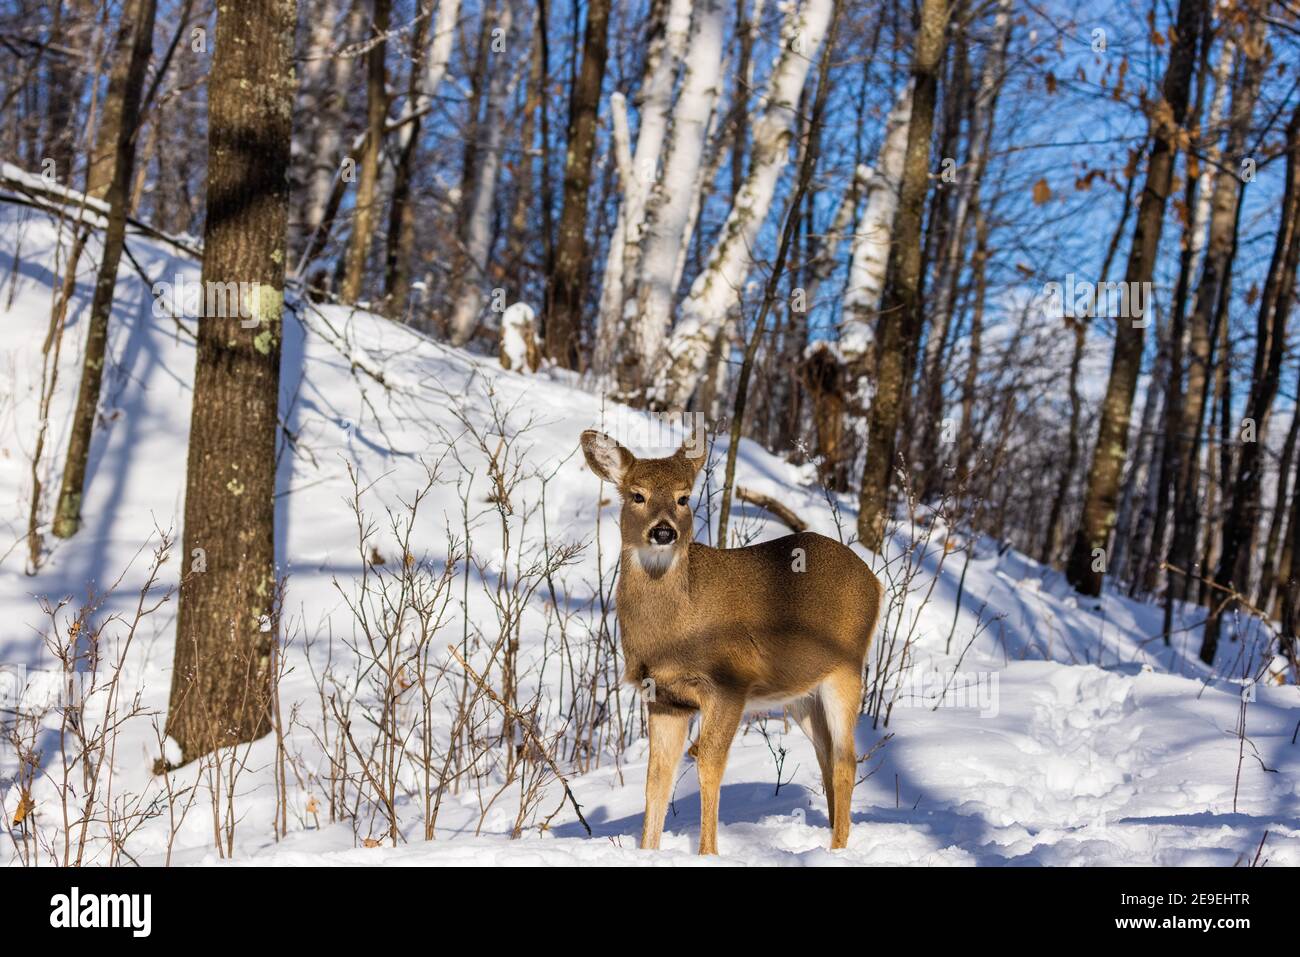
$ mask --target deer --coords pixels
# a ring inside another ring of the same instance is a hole
[[[853,549],[821,534],[802,532],[740,548],[714,548],[695,542],[691,494],[707,454],[691,455],[690,440],[667,458],[639,458],[603,432],[587,429],[580,438],[584,456],[593,474],[617,488],[622,501],[620,516],[621,558],[615,604],[625,665],[623,681],[641,689],[648,709],[649,749],[641,848],[659,850],[669,798],[693,715],[699,718],[695,752],[701,805],[699,854],[717,854],[718,802],[729,749],[745,713],[785,705],[814,746],[826,796],[832,850],[847,847],[857,766],[854,732],[861,703],[863,668],[883,602],[883,585]]]

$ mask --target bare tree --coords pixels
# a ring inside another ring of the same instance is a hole
[[[292,42],[296,14],[294,0],[229,0],[217,12],[214,53],[208,85],[209,107],[208,207],[204,239],[203,283],[243,283],[248,318],[205,316],[199,325],[184,516],[184,561],[167,732],[179,745],[184,763],[222,746],[253,739],[270,731],[277,588],[274,541],[276,451],[289,193],[288,180],[293,95]]]

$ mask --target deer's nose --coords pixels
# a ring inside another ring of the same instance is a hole
[[[658,545],[668,545],[677,539],[677,531],[671,526],[665,522],[660,522],[651,528],[649,532],[649,538],[652,543]]]

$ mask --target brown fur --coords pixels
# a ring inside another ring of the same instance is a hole
[[[883,586],[853,550],[825,536],[804,532],[739,549],[718,549],[691,542],[694,522],[688,499],[704,457],[690,458],[683,449],[667,459],[638,459],[601,432],[586,431],[581,444],[595,474],[617,486],[624,501],[620,519],[623,548],[617,603],[627,680],[640,686],[648,700],[650,748],[642,847],[658,848],[670,791],[692,713],[700,713],[697,765],[701,797],[700,854],[716,853],[717,800],[728,751],[745,709],[785,703],[815,746],[827,795],[833,849],[846,846],[857,760],[853,732],[860,703],[862,670],[882,602]],[[672,545],[651,545],[650,531],[665,523],[678,534]]]

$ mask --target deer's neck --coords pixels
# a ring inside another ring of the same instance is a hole
[[[618,612],[625,652],[630,659],[652,655],[654,648],[681,638],[687,620],[691,614],[689,592],[689,547],[673,549],[670,555],[663,556],[660,550],[634,546],[624,546],[618,589]]]

